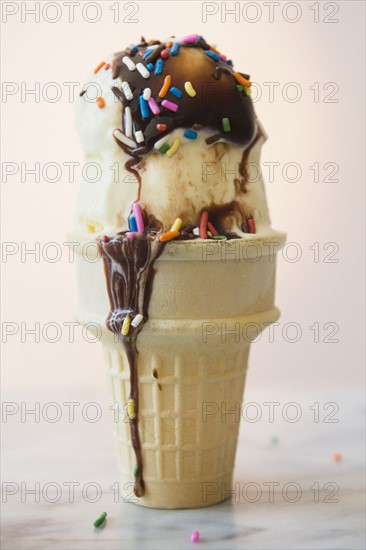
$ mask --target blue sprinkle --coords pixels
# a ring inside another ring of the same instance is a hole
[[[150,50],[146,50],[142,58],[144,60],[148,58],[146,57],[149,57],[152,52],[151,48]]]
[[[135,216],[131,215],[129,218],[129,223],[130,231],[135,232],[139,231],[138,230],[136,221]]]
[[[179,89],[175,87],[171,87],[170,90],[170,91],[173,95],[179,99],[182,98],[183,94]]]
[[[230,60],[227,60],[226,63],[231,66],[233,66],[233,62],[230,58]]]
[[[146,119],[150,117],[149,112],[148,105],[147,101],[143,98],[143,95],[140,95],[139,98],[140,111],[141,111],[142,118]]]
[[[135,45],[131,44],[130,47],[130,48],[136,52],[138,52],[138,47]]]
[[[148,63],[147,65],[147,69],[151,72],[153,70],[154,66],[154,64],[152,63]]]
[[[198,134],[195,131],[191,130],[185,130],[184,133],[184,137],[188,138],[189,139],[196,139]]]
[[[220,56],[215,52],[211,50],[205,50],[205,54],[210,57],[216,61],[220,60]]]
[[[159,75],[162,74],[164,65],[163,61],[160,59],[158,59],[156,63],[155,70],[155,75]]]
[[[171,48],[170,52],[172,56],[177,56],[180,48],[180,44],[177,42],[175,42]]]

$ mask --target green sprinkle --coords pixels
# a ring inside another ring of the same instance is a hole
[[[224,132],[229,132],[231,128],[230,127],[230,122],[229,118],[226,117],[222,119],[222,125]]]
[[[170,148],[169,144],[168,143],[164,143],[160,148],[159,151],[161,154],[165,154]]]
[[[237,90],[240,92],[241,92],[245,89],[244,88],[242,85],[238,84],[239,85],[236,85]]]
[[[93,524],[95,528],[97,528],[101,526],[106,520],[107,514],[106,512],[102,512],[99,517],[95,520]]]
[[[212,238],[216,240],[227,240],[227,237],[222,235],[217,235],[219,236],[213,236]]]
[[[279,441],[278,437],[275,436],[271,438],[271,444],[273,445],[277,445]]]
[[[134,477],[137,477],[139,470],[139,468],[137,464],[134,466],[133,473]]]

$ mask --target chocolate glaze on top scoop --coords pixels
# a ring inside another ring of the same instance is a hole
[[[235,188],[241,193],[245,193],[246,167],[249,152],[261,135],[261,130],[257,125],[250,93],[249,75],[233,71],[231,63],[197,35],[192,35],[179,41],[162,42],[155,40],[147,42],[141,38],[141,43],[117,53],[112,63],[114,84],[112,90],[123,106],[121,126],[114,135],[117,143],[131,157],[124,166],[136,175],[139,183],[138,202],[142,183],[139,170],[143,156],[149,154],[160,139],[177,129],[193,130],[194,137],[201,129],[212,133],[206,139],[207,146],[221,140],[239,145],[243,148],[242,160],[239,166],[239,178],[234,179]],[[130,371],[129,415],[132,446],[134,450],[136,462],[134,471],[136,495],[142,497],[147,489],[143,477],[143,461],[139,430],[138,354],[137,337],[143,328],[143,323],[137,325],[134,320],[142,316],[145,323],[148,318],[148,306],[153,284],[154,270],[153,265],[169,239],[223,239],[238,238],[227,225],[226,220],[234,217],[244,232],[255,233],[254,219],[246,214],[236,200],[226,204],[215,205],[207,197],[207,206],[200,214],[196,222],[197,227],[187,220],[177,220],[179,229],[173,232],[175,237],[164,238],[163,224],[150,213],[143,210],[139,228],[133,228],[130,218],[130,232],[122,232],[114,236],[105,236],[97,241],[104,263],[107,289],[110,303],[110,312],[106,321],[108,328],[117,335],[124,348]],[[165,96],[161,91],[167,76],[171,78]],[[166,154],[174,163],[174,155],[159,147],[160,154]],[[145,96],[153,98],[152,104],[142,99],[147,87],[150,91]],[[126,120],[126,107],[130,109],[132,123]],[[172,111],[163,101],[175,104]]]
[[[250,86],[247,75],[235,72],[230,64],[222,59],[203,38],[197,36],[197,41],[188,43],[180,42],[179,51],[174,55],[174,49],[159,41],[142,42],[133,48],[128,48],[116,54],[112,64],[113,76],[116,81],[116,88],[111,88],[124,105],[130,107],[135,130],[141,130],[145,141],[135,148],[128,147],[128,151],[131,155],[144,154],[150,151],[155,142],[176,128],[192,128],[198,125],[212,131],[213,135],[245,147],[251,142],[255,134],[255,116],[252,101],[245,88]],[[151,97],[154,98],[160,110],[159,114],[154,116],[149,109],[149,118],[144,118],[141,114],[139,99],[145,88],[151,88]],[[171,76],[171,84],[169,88],[173,87],[182,92],[182,97],[178,98],[168,91],[164,99],[158,96],[167,75]],[[141,63],[149,73],[148,78],[144,78],[137,69],[131,70],[122,60],[126,55],[134,64]],[[119,81],[128,83],[134,98],[128,100],[123,92]],[[177,111],[173,112],[161,104],[165,99],[178,105]],[[185,82],[191,82],[196,94],[193,98],[185,92]],[[228,118],[230,122],[230,131],[223,131],[223,118]],[[167,124],[166,132],[157,131],[157,124]],[[166,52],[167,59],[161,60],[161,52]],[[158,63],[162,69],[161,74],[156,74]],[[238,82],[245,82],[244,87]],[[145,52],[142,57],[139,52]]]

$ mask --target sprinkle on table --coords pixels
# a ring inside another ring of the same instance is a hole
[[[105,63],[104,70],[108,70],[111,66],[108,62],[106,65]]]
[[[224,132],[230,132],[231,126],[230,127],[230,122],[229,118],[225,117],[222,120],[222,125]]]
[[[105,100],[101,97],[97,97],[96,102],[98,107],[101,109],[105,107]]]
[[[97,74],[100,70],[106,63],[107,62],[103,61],[94,69],[94,74]]]
[[[94,527],[97,528],[101,527],[105,522],[106,520],[107,514],[106,512],[102,512],[99,517],[93,522]]]
[[[334,453],[333,453],[332,457],[334,462],[340,462],[342,459],[342,455],[340,453],[336,452]]]
[[[196,96],[196,92],[192,85],[193,84],[189,81],[187,81],[186,83],[185,81],[184,87],[186,92],[190,97],[194,97]]]
[[[200,536],[199,531],[195,530],[193,532],[192,530],[191,538],[191,542],[193,543],[197,543],[199,540]]]
[[[168,92],[171,84],[171,75],[167,75],[164,80],[164,83],[159,92],[159,94],[158,94],[160,98],[164,98]]]

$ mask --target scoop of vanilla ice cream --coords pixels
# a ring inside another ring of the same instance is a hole
[[[160,221],[164,228],[169,228],[178,216],[187,224],[197,224],[200,212],[210,205],[220,206],[236,201],[248,215],[254,218],[257,234],[269,230],[270,222],[263,182],[258,168],[261,148],[265,140],[263,131],[247,155],[248,176],[244,194],[238,187],[239,170],[244,148],[224,139],[209,146],[205,141],[213,132],[203,128],[199,130],[197,139],[191,140],[184,137],[182,128],[174,129],[166,138],[170,145],[178,135],[181,144],[174,156],[170,158],[155,149],[143,156],[137,168],[141,178],[140,198],[138,181],[135,175],[125,168],[126,162],[132,158],[120,148],[113,137],[113,130],[121,128],[124,107],[111,90],[116,81],[112,77],[112,71],[102,68],[95,74],[91,74],[83,87],[84,94],[77,100],[76,119],[82,146],[85,153],[85,162],[77,207],[77,230],[86,234],[114,234],[128,229],[128,220],[133,202],[139,200],[144,209]],[[231,229],[241,236],[250,237],[233,218],[231,222]],[[98,108],[97,97],[104,98],[104,107]]]

